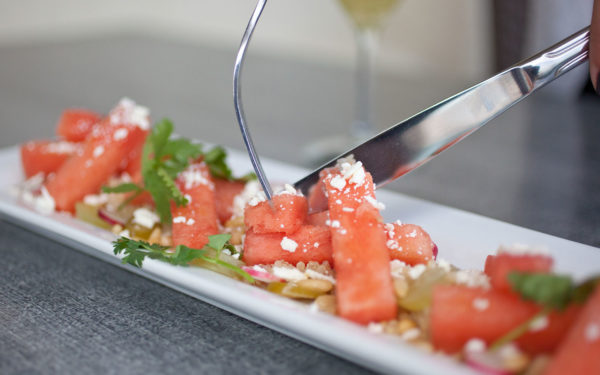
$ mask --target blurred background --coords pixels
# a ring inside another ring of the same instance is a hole
[[[28,80],[52,93],[53,99],[44,98],[45,103],[30,103],[42,107],[56,99],[54,112],[66,106],[94,107],[106,111],[120,96],[128,95],[150,106],[160,115],[176,116],[173,102],[185,103],[210,117],[216,105],[223,109],[230,105],[230,76],[235,52],[248,19],[256,3],[252,0],[135,0],[127,1],[53,0],[25,0],[17,2],[0,0],[0,44],[5,68],[0,78],[4,88],[18,87],[25,100],[33,100],[23,92]],[[519,60],[563,38],[589,23],[592,0],[452,0],[400,0],[381,21],[375,64],[376,77],[373,92],[373,112],[377,129],[383,129],[448,96],[472,85]],[[352,121],[355,58],[356,48],[352,22],[337,0],[275,0],[268,3],[252,43],[245,73],[247,111],[252,115],[252,106],[258,106],[256,121],[271,123],[288,118],[291,113],[298,114],[298,125],[307,122],[327,122],[324,134],[339,132]],[[547,90],[564,99],[577,98],[586,80],[585,69],[581,68]],[[266,120],[263,115],[269,93],[288,99],[287,117]],[[23,113],[12,112],[9,105],[4,114],[0,114],[1,126],[23,120]],[[295,107],[302,102],[309,106],[324,106],[324,100],[334,116],[318,110],[307,112]],[[24,140],[7,131],[0,143],[5,146]],[[54,66],[65,68],[72,66],[72,80],[67,76],[61,81]],[[5,89],[1,94],[8,103],[23,99]],[[154,87],[166,90],[172,87],[174,91],[164,97],[148,91]],[[205,76],[211,76],[212,93],[202,94],[206,84]],[[77,92],[74,102],[67,95],[59,105],[61,93]],[[311,90],[293,89],[302,79]],[[203,51],[216,51],[207,61],[202,61]],[[49,46],[55,47],[51,53],[38,52]],[[177,90],[175,80],[188,86]],[[32,77],[24,63],[40,77]],[[197,92],[200,97],[191,98],[188,92]],[[175,70],[181,75],[170,79]],[[335,79],[329,72],[339,72]],[[310,116],[318,112],[321,118]],[[32,117],[27,121],[42,121]]]

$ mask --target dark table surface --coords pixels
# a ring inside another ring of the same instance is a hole
[[[0,374],[173,373],[364,373],[368,370],[30,232],[5,217],[0,222]],[[0,47],[0,147],[5,147],[31,139],[52,136],[55,122],[63,108],[77,106],[106,111],[124,94],[151,108],[155,119],[167,116],[174,120],[178,133],[242,149],[231,101],[231,70],[235,47],[224,49],[187,45],[173,41],[133,36],[116,36],[91,40]],[[391,189],[593,246],[600,246],[600,101],[591,95],[571,102],[547,97],[542,92],[522,103],[429,164],[387,186]],[[329,66],[251,55],[245,69],[245,107],[260,154],[294,164],[308,166],[303,150],[308,142],[343,131],[352,118],[352,71]],[[379,76],[376,110],[382,129],[475,82],[456,82],[441,89],[432,82],[412,81],[392,76]]]

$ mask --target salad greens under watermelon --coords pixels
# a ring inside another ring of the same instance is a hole
[[[487,374],[527,374],[600,373],[600,277],[576,285],[570,277],[552,273],[553,259],[547,254],[516,246],[500,249],[496,255],[488,255],[484,271],[460,270],[437,257],[438,249],[427,232],[417,224],[384,223],[371,176],[358,161],[348,158],[339,160],[337,166],[323,171],[318,185],[305,197],[288,184],[280,189],[270,205],[251,174],[236,179],[226,163],[226,151],[219,146],[206,151],[201,144],[173,136],[173,124],[165,119],[150,127],[149,110],[125,98],[105,116],[89,110],[65,109],[57,125],[57,140],[30,141],[20,146],[25,181],[22,197],[43,212],[63,211],[116,234],[114,253],[122,255],[123,262],[140,268],[147,257],[180,266],[205,267],[289,298],[310,302],[312,307],[364,325],[374,332],[397,335],[426,351],[443,351]]]

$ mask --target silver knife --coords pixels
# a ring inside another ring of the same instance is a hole
[[[538,89],[587,60],[589,43],[589,26],[547,49],[472,87],[445,100],[380,133],[362,144],[342,154],[319,168],[293,185],[307,195],[312,186],[318,182],[320,170],[334,165],[339,158],[354,155],[355,160],[362,162],[366,170],[372,174],[374,182],[379,187],[409,172],[430,160],[444,150],[452,146]]]

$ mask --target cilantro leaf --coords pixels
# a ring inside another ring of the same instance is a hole
[[[173,252],[169,247],[131,239],[125,237],[121,237],[113,242],[114,255],[123,254],[122,263],[141,268],[144,260],[146,257],[163,261],[178,266],[186,266],[195,259],[200,259],[206,262],[219,265],[234,272],[250,283],[254,283],[254,278],[242,269],[219,258],[221,251],[225,248],[235,248],[229,242],[230,234],[209,235],[209,244],[200,249],[191,248],[184,245],[178,245]],[[216,256],[210,256],[209,253],[214,253]]]
[[[567,306],[571,299],[572,292],[574,287],[572,279],[567,276],[544,273],[530,273],[512,272],[508,274],[508,278],[513,290],[519,293],[523,299],[535,302],[545,307],[562,310]]]
[[[170,140],[163,149],[163,154],[171,156],[173,160],[177,161],[179,163],[186,163],[190,159],[196,159],[202,155],[202,146],[199,144],[193,143],[189,140],[184,138],[180,138],[178,139]]]
[[[212,176],[228,180],[233,180],[232,173],[225,160],[227,155],[223,147],[215,147],[206,153],[203,153],[202,145],[193,142],[185,138],[171,139],[174,128],[173,123],[166,118],[156,123],[143,146],[141,170],[144,183],[143,188],[132,183],[127,183],[114,187],[103,187],[102,191],[109,193],[118,193],[135,192],[120,207],[124,206],[146,191],[150,193],[155,204],[156,210],[162,223],[170,223],[172,219],[171,210],[171,201],[179,207],[187,204],[187,200],[178,187],[175,181],[179,173],[186,169],[189,165],[190,161],[202,158],[208,166]],[[250,174],[241,179],[246,181],[252,178],[254,174]]]
[[[163,150],[169,141],[169,139],[173,131],[173,125],[171,121],[167,119],[163,119],[154,126],[151,133],[148,138],[152,144],[155,159],[160,160],[165,154]]]
[[[226,163],[226,152],[221,146],[216,146],[206,153],[204,155],[204,160],[207,165],[208,166],[212,176],[219,178],[228,180],[232,180],[232,172]]]
[[[578,285],[573,291],[571,300],[576,303],[584,303],[588,298],[594,291],[597,286],[600,285],[600,276],[596,276],[589,279]]]
[[[169,190],[167,186],[165,186],[164,182],[158,174],[153,168],[151,171],[144,174],[143,176],[146,189],[151,195],[155,203],[156,210],[162,223],[167,223],[171,222],[172,216],[171,217],[170,207]]]
[[[139,187],[137,184],[133,183],[124,183],[117,186],[112,187],[104,186],[102,188],[102,192],[107,193],[119,193],[134,192],[138,192],[143,191],[143,188]]]

